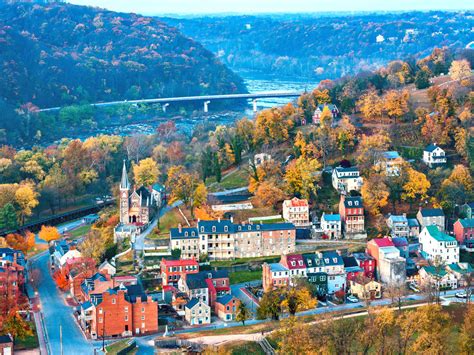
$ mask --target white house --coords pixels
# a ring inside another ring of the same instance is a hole
[[[440,231],[438,227],[434,225],[430,225],[423,228],[422,232],[419,235],[419,241],[422,254],[426,259],[434,261],[436,260],[450,264],[459,262],[459,247],[456,239]]]
[[[429,167],[433,167],[438,166],[444,164],[446,164],[447,160],[446,159],[445,151],[441,148],[435,143],[429,145],[424,149],[423,154],[423,162],[429,166]]]
[[[263,164],[264,162],[272,160],[272,158],[270,154],[264,153],[259,153],[254,156],[254,163],[255,167],[257,167]]]
[[[397,151],[387,151],[381,153],[381,158],[376,164],[383,170],[384,170],[387,176],[399,176],[401,167],[403,160]]]
[[[363,179],[360,175],[359,169],[356,167],[345,168],[341,167],[338,167],[333,170],[332,177],[332,184],[334,188],[340,192],[348,192],[352,190],[360,191],[363,183]]]
[[[376,36],[376,43],[380,43],[384,42],[385,39],[383,35],[380,34]]]
[[[448,272],[443,268],[439,270],[433,266],[425,266],[420,269],[419,274],[420,281],[423,286],[428,284],[434,286],[439,289],[446,289],[444,288],[456,289],[458,286],[458,281],[454,275]]]
[[[340,239],[342,235],[342,229],[341,216],[338,214],[327,214],[323,213],[321,219],[321,228],[324,234],[325,234],[331,239]]]
[[[282,205],[283,209],[283,213],[282,214],[284,219],[289,222],[293,223],[297,227],[306,227],[310,225],[309,216],[309,207],[307,199],[299,199],[295,197],[290,200],[285,200]]]
[[[211,308],[205,303],[201,300],[196,298],[192,298],[185,306],[185,318],[187,322],[191,325],[210,324],[211,322]]]
[[[387,224],[391,231],[391,236],[394,237],[409,237],[410,235],[410,229],[408,221],[408,220],[405,214],[400,215],[390,215],[387,220]]]
[[[116,267],[111,263],[107,260],[106,260],[98,267],[98,271],[101,272],[105,272],[110,275],[113,276],[116,274]]]

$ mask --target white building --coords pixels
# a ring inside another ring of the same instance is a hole
[[[211,322],[211,308],[205,303],[199,299],[193,298],[185,305],[185,318],[187,322],[191,325],[210,324]]]
[[[381,154],[381,158],[377,165],[384,171],[387,176],[399,176],[401,167],[403,160],[397,151],[386,151]]]
[[[259,153],[254,156],[254,166],[257,167],[261,165],[265,162],[272,160],[272,158],[270,154],[264,153]]]
[[[363,180],[357,167],[344,168],[342,167],[338,167],[333,170],[332,177],[332,184],[334,188],[340,192],[349,192],[353,190],[359,191],[362,188]]]
[[[376,43],[380,43],[384,42],[385,39],[383,35],[380,34],[376,36]]]
[[[425,266],[420,269],[419,274],[420,281],[423,286],[428,284],[434,286],[439,289],[446,289],[444,288],[456,289],[458,286],[458,281],[454,275],[448,272],[442,268],[439,270],[433,266]]]
[[[410,235],[410,229],[409,225],[408,220],[405,213],[401,215],[390,215],[387,220],[387,224],[391,231],[391,236],[394,237],[404,237],[408,238]]]
[[[283,208],[283,217],[287,222],[291,222],[297,227],[306,227],[310,225],[309,216],[309,207],[307,199],[299,199],[295,196],[293,199],[284,201],[282,206]]]
[[[327,214],[323,213],[321,219],[321,229],[325,235],[326,234],[330,239],[340,239],[342,236],[342,227],[341,216],[338,214]]]
[[[446,164],[447,160],[446,158],[445,151],[441,148],[435,143],[429,145],[424,149],[423,154],[423,162],[429,166],[429,167],[433,167],[441,165]]]
[[[448,264],[457,263],[459,262],[459,247],[456,239],[440,231],[437,226],[433,225],[424,227],[419,237],[420,248],[423,256],[429,260],[443,262]]]
[[[417,219],[422,229],[427,226],[436,225],[441,231],[445,231],[445,218],[444,211],[440,208],[427,208],[423,209],[420,209],[417,214]]]
[[[378,261],[379,281],[386,284],[401,284],[405,282],[406,278],[406,259],[400,256],[400,250],[393,246],[388,246],[379,248],[379,259]]]

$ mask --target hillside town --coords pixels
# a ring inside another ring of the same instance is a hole
[[[123,135],[102,134],[77,138],[65,138],[46,146],[40,145],[41,131],[34,146],[14,147],[0,134],[0,354],[67,354],[236,353],[277,354],[408,353],[471,354],[474,342],[474,223],[473,52],[472,48],[431,48],[427,56],[395,60],[378,69],[338,79],[321,80],[311,91],[224,94],[204,91],[203,95],[139,100],[142,88],[134,85],[127,92],[136,94],[137,99],[41,109],[29,103],[16,110],[30,120],[45,120],[50,125],[74,116],[85,125],[94,123],[89,114],[145,120],[145,115],[155,111],[157,126],[151,134]],[[212,121],[208,110],[226,100],[253,107],[249,115],[227,124]],[[133,21],[126,26],[143,28],[154,20],[131,14]],[[258,102],[268,97],[286,102],[259,110]],[[98,13],[91,21],[99,34],[108,25]],[[414,44],[419,32],[406,28],[402,42]],[[377,32],[371,41],[379,47],[393,40]],[[182,133],[186,115],[197,121],[189,134]],[[114,16],[110,21],[117,36],[124,20]],[[151,47],[135,48],[140,55],[157,50],[165,41]],[[141,63],[130,60],[126,65],[146,74]],[[218,67],[238,83],[243,82],[226,67]],[[80,95],[64,85],[63,96]],[[180,57],[188,63],[191,49]],[[74,31],[84,31],[83,24],[76,24]]]

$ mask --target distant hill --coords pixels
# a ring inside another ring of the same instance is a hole
[[[426,56],[436,47],[447,47],[463,48],[473,40],[474,12],[436,12],[349,14],[262,16],[240,16],[189,18],[184,19],[162,18],[164,22],[175,26],[185,34],[193,38],[218,55],[224,63],[239,72],[251,71],[257,74],[263,73],[281,76],[297,76],[313,79],[334,78],[376,68],[392,60]]]
[[[111,100],[226,93],[247,92],[242,80],[218,60],[213,54],[198,43],[184,36],[177,30],[155,19],[134,14],[117,13],[100,9],[64,4],[41,5],[28,3],[13,3],[0,6],[0,99],[13,106],[31,102],[40,107]]]

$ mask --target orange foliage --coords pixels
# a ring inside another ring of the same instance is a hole
[[[113,215],[107,220],[106,225],[109,226],[115,227],[119,222],[119,216],[117,215]]]
[[[28,249],[27,242],[26,244],[25,239],[22,235],[14,233],[15,234],[8,234],[6,237],[6,242],[7,244],[10,248],[22,251],[24,253],[26,253]]]
[[[53,279],[58,287],[59,288],[63,291],[64,291],[68,290],[69,286],[69,284],[66,273],[65,271],[60,269],[61,270],[57,270],[53,275]]]
[[[53,241],[58,239],[62,236],[61,235],[57,229],[58,228],[56,228],[52,226],[47,226],[43,225],[41,228],[40,232],[38,233],[39,237],[40,238],[48,242]]]

